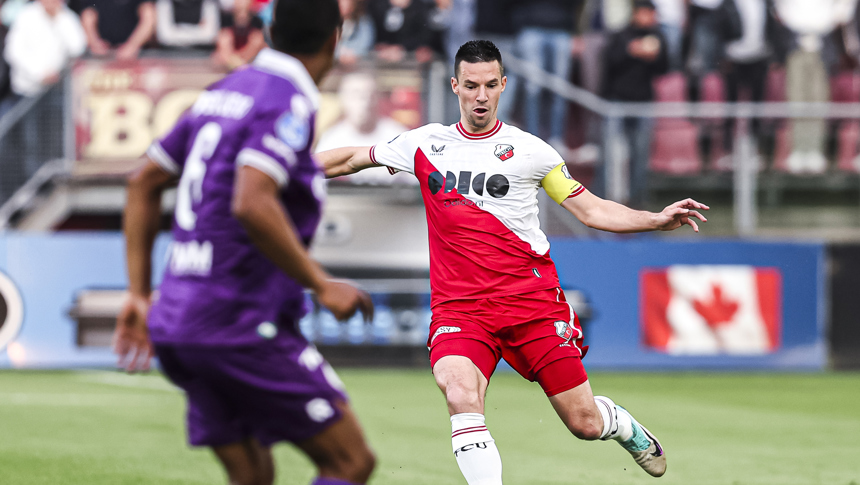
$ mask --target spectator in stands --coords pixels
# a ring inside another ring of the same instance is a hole
[[[612,36],[605,52],[606,68],[607,74],[605,80],[606,90],[605,95],[609,100],[632,102],[649,102],[654,100],[653,82],[655,78],[666,73],[669,67],[668,60],[667,44],[659,28],[655,6],[652,0],[635,0],[631,23],[626,28]],[[630,204],[635,207],[644,207],[646,200],[646,186],[647,170],[653,132],[653,120],[649,118],[625,118],[618,120],[611,120],[606,128],[607,134],[619,133],[622,129],[627,138],[630,156]],[[605,180],[606,162],[598,176],[601,181]],[[599,188],[602,183],[595,183]]]
[[[475,0],[433,0],[435,7],[431,12],[430,22],[433,29],[437,31],[441,49],[445,54],[448,63],[453,65],[455,56],[460,46],[469,41],[474,39],[475,7]]]
[[[829,35],[840,26],[849,23],[856,7],[856,0],[775,0],[775,6],[780,19],[795,35],[795,44],[786,61],[786,85],[788,102],[826,102],[830,100],[829,70],[836,64],[835,48]],[[792,127],[793,150],[786,163],[789,171],[796,173],[821,173],[827,169],[827,160],[824,153],[826,137],[826,122],[821,119],[793,120]]]
[[[343,120],[335,124],[322,134],[316,148],[317,152],[348,146],[366,146],[388,141],[407,130],[405,126],[391,118],[383,115],[379,112],[379,98],[377,84],[373,76],[367,73],[350,73],[342,78],[338,93],[338,97],[343,113]],[[387,184],[396,183],[413,184],[418,180],[406,173],[396,174],[392,177],[386,170],[375,171],[367,170],[349,176],[348,180],[353,183],[362,184]]]
[[[734,2],[734,0],[689,0],[690,4],[689,12],[690,34],[690,41],[689,70],[695,75],[700,78],[709,73],[716,71],[719,63],[723,58],[726,39],[724,30],[726,18],[723,9],[723,2]]]
[[[0,9],[0,20],[8,29],[12,25],[20,12],[31,0],[3,0]]]
[[[20,99],[39,95],[43,90],[59,81],[63,69],[74,59],[82,55],[86,48],[86,39],[78,16],[66,6],[63,0],[38,0],[26,5],[17,17],[6,38],[4,57],[10,66],[12,92]],[[28,179],[45,160],[43,154],[53,141],[59,141],[59,137],[46,136],[42,138],[40,131],[50,134],[62,132],[62,118],[61,114],[62,98],[60,90],[50,90],[22,120],[21,126],[24,173]]]
[[[72,8],[79,13],[90,51],[95,56],[115,55],[116,59],[125,60],[136,59],[143,46],[152,39],[155,31],[156,21],[155,7],[151,0],[73,0]]]
[[[235,0],[232,12],[223,13],[221,19],[221,29],[218,36],[217,47],[213,55],[213,59],[216,64],[231,70],[248,63],[266,46],[262,20],[251,11],[251,2],[247,0]]]
[[[514,25],[512,7],[515,0],[476,0],[475,5],[474,25],[475,39],[491,40],[499,50],[505,63],[512,57],[519,57],[515,50],[516,34],[516,29]],[[505,73],[507,77],[506,94],[500,97],[499,105],[497,111],[497,118],[505,122],[510,122],[517,91],[518,77],[512,69],[506,69]]]
[[[156,36],[160,45],[168,47],[197,47],[214,46],[219,35],[220,21],[220,11],[218,2],[214,0],[157,0],[155,4],[156,14]]]
[[[343,64],[353,64],[359,59],[367,56],[373,48],[375,37],[375,28],[372,20],[366,12],[366,2],[362,0],[339,0],[343,23],[340,40],[336,52],[336,59]]]
[[[572,62],[573,33],[577,20],[577,15],[583,5],[583,0],[518,0],[513,12],[514,23],[520,30],[517,39],[517,50],[522,57],[541,68],[565,79],[569,79]],[[541,93],[542,88],[534,83],[526,82],[526,101],[525,112],[526,130],[538,136],[545,136],[541,128],[541,120],[546,119],[549,123],[549,143],[565,157],[568,150],[564,139],[568,106],[565,100],[557,95],[553,96],[550,117],[545,116],[542,112]]]
[[[667,43],[667,51],[669,62],[669,70],[674,71],[683,69],[683,56],[682,52],[683,36],[683,31],[685,24],[687,7],[686,0],[653,0],[657,11],[660,28]]]
[[[768,0],[744,0],[737,3],[743,33],[741,38],[726,45],[724,69],[727,100],[736,103],[740,98],[741,89],[749,92],[749,101],[760,102],[765,101],[765,92],[768,72],[774,53],[768,34],[771,17],[768,6]],[[731,141],[733,137],[731,130],[734,123],[727,119],[724,140],[726,151],[731,150]],[[752,119],[752,131],[754,135],[759,135],[760,119]]]
[[[374,23],[376,34],[376,50],[380,59],[390,62],[398,62],[404,59],[407,54],[413,54],[419,62],[428,62],[434,57],[433,44],[435,33],[428,25],[428,21],[432,7],[421,0],[371,0],[370,7],[370,13]]]
[[[4,57],[11,69],[11,86],[14,93],[20,97],[34,96],[45,88],[59,81],[62,70],[67,67],[72,59],[79,57],[86,51],[86,39],[78,16],[66,6],[63,0],[39,0],[28,4],[23,8],[9,32],[5,41]]]

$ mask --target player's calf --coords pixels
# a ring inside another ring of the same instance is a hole
[[[615,404],[611,399],[603,396],[595,396],[594,400],[603,419],[603,427],[600,440],[616,440],[623,448],[629,452],[636,462],[649,474],[656,477],[660,477],[665,473],[667,465],[664,449],[655,436],[633,418],[631,414],[624,408]]]

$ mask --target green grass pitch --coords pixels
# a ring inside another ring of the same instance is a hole
[[[596,393],[610,396],[624,406],[661,438],[668,452],[668,473],[658,481],[644,474],[617,444],[580,442],[568,434],[538,387],[509,372],[494,376],[487,399],[487,422],[503,456],[505,484],[697,484],[860,485],[860,374],[593,373],[590,377]],[[210,453],[185,446],[183,398],[158,375],[132,376],[106,371],[64,372],[34,372],[0,371],[0,484],[17,484],[218,484],[226,481]],[[380,485],[463,484],[451,451],[449,422],[444,402],[429,372],[408,370],[344,370],[340,371],[380,462],[371,484]],[[314,474],[309,462],[287,445],[276,446],[278,484],[307,485]]]

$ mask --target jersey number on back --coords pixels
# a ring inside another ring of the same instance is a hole
[[[177,194],[175,214],[176,221],[180,228],[187,231],[193,230],[196,225],[197,216],[192,206],[202,200],[202,184],[207,168],[205,161],[213,155],[222,135],[222,130],[220,124],[213,122],[209,122],[200,129],[189,153],[177,189]]]

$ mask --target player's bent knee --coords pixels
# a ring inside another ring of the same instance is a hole
[[[473,388],[469,386],[464,386],[457,383],[453,383],[444,389],[446,400],[450,409],[454,410],[459,413],[466,412],[483,412],[483,401],[477,388]]]
[[[573,435],[582,440],[592,441],[600,438],[602,431],[602,426],[592,421],[585,421],[566,425]]]

